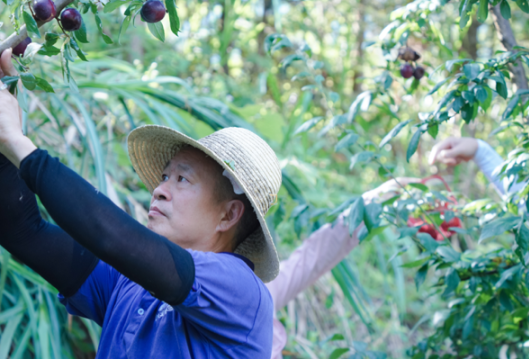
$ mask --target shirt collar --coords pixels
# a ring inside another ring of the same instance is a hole
[[[250,267],[252,271],[255,271],[255,266],[253,262],[247,258],[239,254],[230,252],[220,252],[220,254],[228,254],[238,258],[242,260]]]

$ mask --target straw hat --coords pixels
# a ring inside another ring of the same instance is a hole
[[[128,139],[128,148],[131,161],[134,168],[151,193],[159,185],[162,173],[168,161],[172,159],[183,145],[189,145],[202,151],[220,164],[245,193],[253,207],[260,224],[259,228],[236,248],[235,253],[245,256],[255,264],[255,274],[265,282],[273,280],[279,272],[279,261],[275,247],[264,217],[271,206],[275,203],[282,179],[281,170],[275,153],[265,141],[251,131],[240,128],[225,128],[197,141],[179,132],[167,127],[152,125],[148,125],[137,128],[130,133]]]

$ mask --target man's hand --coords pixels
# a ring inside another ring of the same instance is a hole
[[[385,182],[378,187],[365,193],[362,197],[367,204],[375,199],[380,199],[382,202],[396,195],[398,190],[410,183],[418,183],[422,180],[420,178],[408,177],[397,177],[397,178]]]
[[[37,148],[28,138],[23,135],[22,128],[22,112],[15,97],[6,89],[0,91],[0,152],[4,155],[14,164],[19,167],[22,160],[28,155]],[[17,76],[17,73],[11,61],[12,49],[7,49],[0,55],[0,68],[2,77],[6,75],[11,76]]]
[[[478,142],[475,138],[461,137],[451,137],[442,141],[434,146],[429,157],[429,164],[434,164],[436,161],[447,165],[454,166],[464,161],[467,162],[473,158],[478,148]]]

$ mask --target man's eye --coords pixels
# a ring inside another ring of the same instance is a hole
[[[162,182],[164,182],[168,180],[169,178],[169,176],[164,174],[162,174]]]
[[[178,182],[182,182],[187,181],[187,179],[181,176],[178,177]]]

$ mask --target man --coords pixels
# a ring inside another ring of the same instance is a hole
[[[75,173],[40,149],[22,134],[18,102],[0,82],[0,232],[0,244],[42,276],[59,290],[61,301],[70,313],[92,319],[103,327],[97,358],[271,358],[273,303],[263,281],[270,281],[277,275],[279,263],[274,245],[263,217],[275,200],[281,183],[281,173],[275,153],[264,141],[250,131],[234,128],[221,130],[197,142],[178,132],[159,126],[148,126],[134,130],[128,138],[129,152],[134,168],[152,194],[147,228],[134,220]],[[11,51],[6,49],[0,59],[0,64],[4,74],[15,75],[10,59]],[[36,194],[58,226],[45,222],[40,216],[34,194]]]

